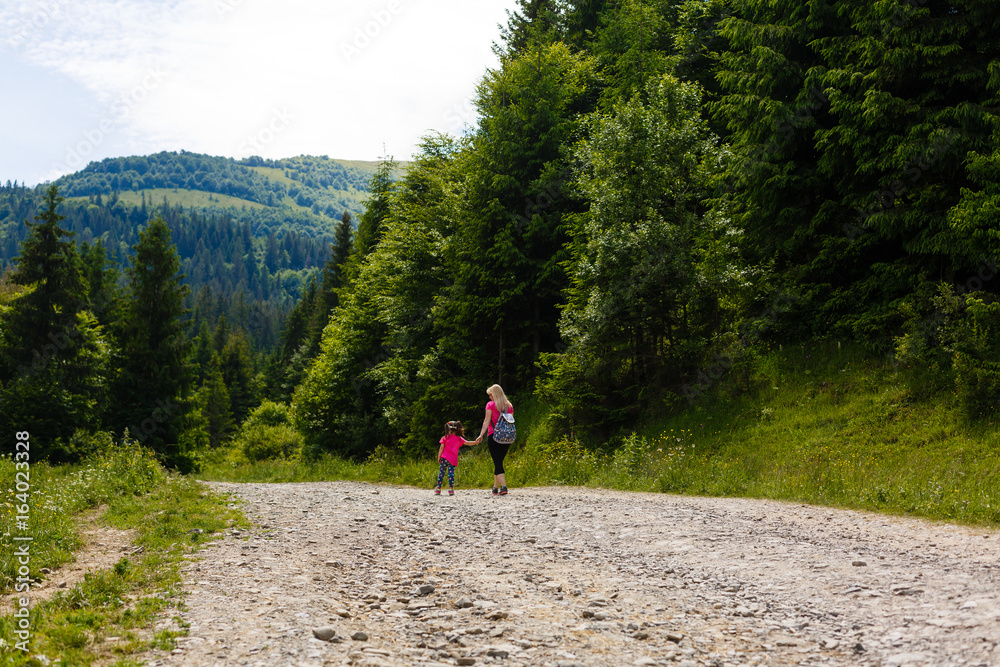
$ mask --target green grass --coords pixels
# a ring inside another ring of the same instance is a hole
[[[75,516],[81,512],[124,496],[147,493],[164,482],[166,475],[153,456],[133,442],[114,447],[108,439],[104,453],[82,465],[52,467],[43,462],[22,464],[26,470],[30,487],[27,498],[19,497],[17,490],[17,463],[10,457],[0,457],[0,478],[4,483],[0,488],[3,498],[0,504],[0,593],[12,590],[18,565],[13,555],[16,544],[15,536],[28,535],[32,536],[30,576],[38,578],[42,568],[55,568],[71,559],[73,552],[81,546]],[[18,528],[17,522],[18,509],[26,499],[29,507],[27,532]]]
[[[142,195],[145,194],[147,204],[158,205],[166,199],[171,205],[180,205],[190,208],[211,208],[215,207],[228,208],[239,208],[244,207],[258,209],[270,208],[263,204],[223,194],[184,189],[160,189],[137,191],[129,191],[121,192],[119,198],[126,204],[137,206],[141,204]]]
[[[379,161],[345,160],[335,160],[346,168],[356,168],[373,172],[377,170],[380,163]],[[396,160],[396,167],[392,172],[392,179],[398,179],[402,178],[411,162],[406,160]]]
[[[110,664],[137,665],[135,656],[154,645],[170,649],[175,631],[154,635],[148,630],[170,607],[179,604],[180,564],[183,557],[200,547],[208,535],[237,524],[245,525],[245,519],[223,497],[208,493],[193,479],[167,475],[146,452],[134,445],[122,445],[84,466],[54,468],[32,463],[33,496],[39,501],[32,506],[31,576],[37,580],[41,567],[54,567],[67,559],[79,544],[74,513],[98,503],[107,506],[100,520],[108,525],[136,531],[139,554],[119,560],[112,569],[86,575],[83,582],[44,601],[31,601],[29,618],[31,635],[28,654],[16,649],[16,618],[10,614],[0,616],[0,662],[6,665],[42,664],[37,655],[69,665]],[[11,554],[9,530],[6,526],[2,555]],[[6,482],[11,463],[5,459],[0,465]],[[40,540],[42,527],[53,535]]]
[[[249,168],[272,181],[283,183],[287,186],[290,186],[296,183],[294,180],[286,176],[284,169],[271,167],[258,166]]]
[[[941,394],[917,401],[897,370],[886,362],[834,344],[773,350],[763,355],[754,380],[754,393],[732,397],[723,385],[695,407],[638,428],[611,454],[567,437],[548,442],[528,435],[528,445],[514,448],[505,465],[510,486],[576,485],[700,495],[766,498],[918,516],[977,525],[1000,525],[1000,429],[991,421],[970,422],[952,394]],[[438,470],[432,456],[413,462],[379,451],[362,464],[329,457],[311,464],[294,461],[268,461],[236,467],[217,462],[201,473],[205,479],[266,482],[348,479],[432,487]],[[457,476],[459,488],[487,488],[492,485],[492,469],[484,444],[461,453]],[[540,406],[519,413],[519,429],[541,422]]]
[[[367,192],[355,189],[349,185],[347,189],[342,190],[331,185],[319,189],[320,192],[325,192],[352,203],[359,207],[363,207],[363,203],[367,197]],[[286,176],[284,169],[271,167],[257,166],[250,169],[273,181],[282,183],[289,187],[301,187],[302,184]],[[338,162],[349,168],[355,166],[375,172],[378,162],[346,161],[338,160]],[[282,201],[283,206],[296,211],[309,212],[312,208],[300,206],[292,197],[286,195]]]

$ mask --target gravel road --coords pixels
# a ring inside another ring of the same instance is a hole
[[[549,665],[556,667],[615,665],[885,665],[1000,665],[1000,532],[908,519],[769,501],[686,497],[561,487],[513,489],[508,497],[492,498],[488,491],[459,489],[454,497],[433,495],[428,489],[334,482],[293,484],[210,484],[215,490],[233,495],[255,526],[216,541],[184,567],[188,597],[180,618],[190,629],[174,651],[149,654],[149,665]]]

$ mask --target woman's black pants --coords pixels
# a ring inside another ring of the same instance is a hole
[[[503,463],[504,459],[508,452],[510,444],[502,444],[495,442],[492,435],[488,435],[488,449],[494,464],[494,475],[500,475],[505,473]]]

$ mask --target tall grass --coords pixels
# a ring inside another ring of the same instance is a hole
[[[591,448],[569,437],[543,438],[527,433],[528,445],[514,448],[506,463],[509,486],[578,485],[687,494],[768,498],[911,515],[983,525],[1000,525],[1000,429],[990,421],[970,422],[952,393],[917,398],[889,362],[834,344],[765,350],[757,367],[752,395],[731,396],[721,383],[712,396],[682,412],[642,425],[623,437],[614,452]],[[210,466],[202,475],[208,479],[267,482],[342,479],[386,482],[431,488],[438,470],[432,456],[423,461],[405,460],[381,449],[364,462],[354,463],[329,457],[312,464],[297,462],[265,462],[239,467]],[[459,488],[489,488],[492,484],[492,465],[483,445],[461,452],[457,475]],[[542,418],[519,413],[519,432],[523,420],[531,430]]]
[[[169,649],[178,631],[162,631],[151,637],[147,630],[169,606],[178,604],[181,558],[204,542],[202,536],[247,522],[223,497],[209,493],[193,479],[166,474],[151,453],[130,440],[116,445],[108,440],[109,447],[81,466],[50,467],[42,463],[31,464],[31,501],[27,534],[12,523],[12,503],[6,499],[0,509],[3,536],[0,542],[1,574],[9,590],[12,572],[12,533],[31,535],[30,577],[36,581],[44,577],[42,568],[53,568],[72,558],[80,543],[77,530],[78,512],[100,505],[108,506],[99,520],[116,527],[135,531],[137,551],[131,556],[120,559],[111,569],[87,573],[83,581],[41,602],[29,590],[25,596],[30,600],[30,650],[26,654],[16,647],[20,638],[15,635],[21,621],[10,615],[0,616],[0,665],[44,665],[59,658],[66,665],[112,664],[125,666],[139,664],[133,657],[154,645]],[[0,478],[11,486],[15,464],[5,457],[0,462]]]
[[[44,462],[30,463],[28,469],[30,483],[27,531],[19,530],[16,524],[20,502],[15,486],[15,463],[10,456],[0,456],[0,493],[4,494],[0,508],[0,593],[12,588],[17,564],[13,556],[15,548],[13,536],[18,535],[31,535],[31,576],[37,577],[42,568],[54,568],[72,559],[73,552],[81,546],[74,515],[119,497],[146,494],[165,480],[165,474],[152,453],[129,439],[115,447],[109,440],[102,452],[84,464],[73,466],[50,466]]]

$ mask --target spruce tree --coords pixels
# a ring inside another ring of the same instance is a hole
[[[236,423],[241,423],[252,407],[258,404],[260,399],[253,367],[252,352],[245,333],[240,329],[234,329],[228,337],[218,358],[218,366],[228,391],[230,399],[231,414]]]
[[[816,40],[843,28],[826,1],[803,4],[793,0],[739,0],[733,3],[734,13],[720,23],[720,32],[730,46],[720,55],[719,81],[723,92],[720,101],[712,107],[734,153],[717,207],[721,215],[730,215],[743,234],[741,247],[750,266],[770,267],[776,274],[773,283],[778,291],[787,292],[806,310],[814,305],[807,302],[829,288],[829,281],[850,272],[847,267],[826,263],[827,275],[807,276],[804,267],[838,242],[839,223],[825,216],[824,203],[836,197],[832,182],[821,173],[814,134],[831,123],[828,95],[819,76],[824,63],[814,47]],[[789,316],[779,314],[771,324],[780,327]],[[807,319],[796,323],[808,332],[813,323]]]
[[[440,325],[449,327],[449,339],[465,341],[463,347],[449,346],[457,352],[471,355],[463,363],[477,368],[470,373],[480,382],[499,382],[514,391],[532,385],[538,353],[552,350],[558,343],[558,305],[567,280],[561,263],[566,260],[564,216],[578,212],[580,204],[568,186],[569,170],[564,158],[564,145],[578,129],[579,112],[589,108],[594,63],[591,59],[571,52],[563,43],[536,43],[520,54],[505,60],[499,70],[489,72],[477,89],[476,103],[481,117],[480,127],[470,144],[464,184],[463,211],[456,233],[452,261],[456,284],[441,311]]]
[[[233,422],[231,407],[231,398],[220,369],[217,357],[214,355],[206,370],[206,378],[199,393],[199,402],[205,429],[207,433],[209,446],[215,448],[221,445],[232,432]]]
[[[609,85],[603,92],[606,107],[610,108],[620,101],[631,99],[634,94],[645,94],[647,81],[658,77],[670,69],[668,54],[672,44],[671,26],[676,23],[674,3],[639,0],[623,0],[605,14],[600,36],[594,47]]]
[[[100,322],[106,326],[114,326],[121,317],[121,297],[118,284],[119,274],[114,263],[108,256],[102,240],[98,239],[93,245],[83,244],[80,249],[80,253],[89,290],[88,297],[91,309]]]
[[[565,29],[564,41],[578,49],[586,49],[594,38],[594,33],[598,30],[601,16],[605,6],[609,4],[607,0],[567,0],[564,19]]]
[[[532,42],[536,42],[538,36],[544,36],[545,41],[550,42],[560,39],[562,31],[560,6],[556,0],[517,0],[518,7],[515,11],[507,10],[508,23],[506,27],[501,27],[501,37],[505,48],[494,44],[494,51],[504,53],[512,57],[526,50]]]
[[[71,234],[59,225],[63,217],[56,211],[62,200],[55,185],[46,190],[43,209],[29,225],[29,235],[22,245],[16,268],[10,276],[11,283],[24,287],[10,301],[0,327],[0,427],[9,431],[30,423],[33,440],[39,442],[39,456],[50,456],[55,460],[68,460],[74,456],[67,443],[75,429],[96,429],[106,402],[107,348],[97,321],[88,310],[88,288],[81,261]]]
[[[331,247],[331,255],[324,268],[316,297],[315,305],[310,320],[310,349],[318,351],[320,338],[332,312],[339,305],[339,291],[346,287],[347,264],[353,248],[353,227],[350,213],[344,212],[336,227],[334,241]]]
[[[191,358],[193,367],[196,374],[194,380],[199,385],[204,384],[208,370],[214,355],[218,354],[214,351],[213,337],[206,320],[201,320],[198,326],[198,333],[193,342],[193,349]]]
[[[349,212],[344,212],[341,217],[336,227],[332,246],[330,259],[324,271],[323,282],[323,289],[325,293],[330,294],[345,286],[347,262],[352,252],[354,233],[352,217]],[[327,301],[331,308],[336,306],[335,297],[332,302]]]
[[[451,338],[438,345],[434,302],[446,299],[449,280],[444,258],[452,254],[448,241],[459,222],[455,194],[456,142],[448,137],[433,136],[424,139],[420,151],[395,187],[389,214],[384,222],[382,239],[361,265],[361,270],[330,319],[322,337],[320,352],[294,396],[295,414],[310,451],[330,451],[361,458],[380,445],[392,447],[405,440],[408,451],[424,453],[436,424],[447,419],[445,408],[453,410],[470,396],[464,386],[463,365],[471,360],[463,355],[456,362],[454,346],[464,344]]]
[[[59,194],[57,186],[47,188],[42,211],[36,215],[36,223],[26,222],[31,232],[22,245],[16,268],[11,277],[13,284],[26,286],[36,285],[30,292],[19,300],[18,306],[9,314],[7,328],[10,343],[6,351],[8,372],[21,372],[38,359],[39,346],[58,338],[71,348],[75,345],[76,314],[89,307],[88,288],[82,264],[76,245],[72,241],[73,234],[59,225],[65,217],[56,211],[63,199]]]
[[[369,194],[366,204],[366,208],[360,217],[357,232],[354,238],[352,257],[352,276],[356,274],[364,257],[371,252],[380,240],[382,232],[382,224],[388,214],[390,205],[390,199],[393,187],[393,172],[396,167],[396,163],[391,156],[381,157],[377,168],[369,182]]]
[[[1000,244],[985,241],[995,234],[995,221],[986,216],[988,232],[955,224],[958,218],[949,214],[981,180],[977,156],[991,154],[996,148],[998,82],[994,71],[1000,56],[996,35],[1000,25],[1000,8],[996,4],[960,0],[955,2],[867,3],[837,3],[837,15],[852,28],[817,42],[827,66],[823,79],[837,124],[816,134],[822,166],[836,185],[842,233],[851,243],[838,254],[824,258],[824,266],[852,267],[853,282],[838,282],[827,311],[848,310],[843,319],[856,335],[890,344],[888,336],[897,318],[894,302],[925,280],[960,283],[980,273],[987,259],[995,263]]]
[[[993,152],[997,87],[994,65],[1000,55],[994,35],[1000,24],[1000,11],[995,4],[971,1],[887,3],[741,0],[733,3],[734,15],[719,24],[730,49],[721,56],[719,78],[724,95],[715,109],[730,131],[729,140],[736,155],[730,170],[730,189],[720,201],[744,231],[742,248],[752,264],[774,267],[774,283],[796,301],[782,330],[791,335],[841,334],[856,337],[881,350],[891,346],[899,318],[896,303],[925,280],[956,281],[977,274],[988,251],[965,236],[950,211],[960,204],[966,191],[979,187],[976,158]]]
[[[183,469],[190,468],[192,460],[182,444],[191,374],[187,362],[190,343],[185,335],[181,318],[186,312],[183,303],[189,288],[181,284],[180,263],[167,226],[158,216],[139,235],[138,243],[133,246],[132,267],[127,271],[129,282],[128,300],[119,334],[122,361],[120,374],[116,383],[117,429],[128,428],[133,436],[152,448],[170,465]]]

